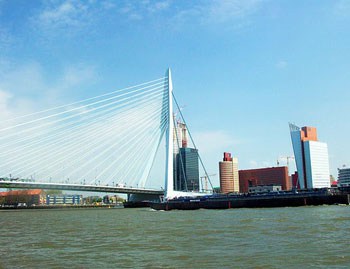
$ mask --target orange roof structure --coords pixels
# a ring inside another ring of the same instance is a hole
[[[43,194],[43,190],[39,189],[33,189],[31,190],[19,190],[4,192],[0,192],[0,197],[14,196],[25,195],[41,195]]]

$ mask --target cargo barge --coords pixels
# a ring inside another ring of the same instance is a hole
[[[149,201],[127,201],[123,203],[124,208],[137,208],[150,207],[150,203],[152,202]]]
[[[151,202],[150,207],[156,210],[185,210],[208,209],[219,209],[242,208],[252,208],[275,207],[292,207],[312,205],[322,205],[343,204],[350,205],[350,188],[337,188],[335,189],[323,189],[310,191],[296,192],[269,193],[265,194],[252,194],[230,195],[219,195],[221,194],[193,197],[180,197],[162,202],[157,203]]]

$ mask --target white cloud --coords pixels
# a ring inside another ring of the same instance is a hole
[[[234,22],[234,26],[241,26],[247,24],[247,18],[259,10],[262,0],[247,0],[243,1],[235,0],[222,0],[206,1],[204,0],[192,2],[188,5],[181,5],[174,1],[146,1],[127,1],[119,8],[119,12],[125,15],[132,20],[141,20],[158,15],[162,15],[166,14],[167,20],[174,28],[178,28],[185,24],[191,23],[202,24],[211,24]]]
[[[7,29],[3,27],[2,28],[0,24],[0,51],[4,51],[4,50],[9,48],[12,42],[12,38]]]
[[[242,170],[253,169],[264,168],[271,167],[275,167],[277,165],[276,162],[269,160],[259,160],[261,161],[254,160],[250,160],[248,163],[248,167],[246,167]],[[281,166],[283,165],[281,164],[280,164]]]
[[[135,12],[130,13],[128,15],[129,19],[135,21],[139,21],[143,19],[143,16]]]
[[[46,5],[33,19],[34,24],[38,26],[47,33],[50,32],[55,33],[53,32],[60,30],[64,30],[67,34],[83,28],[85,26],[91,23],[93,17],[90,8],[93,5],[89,5],[87,2],[76,0],[67,0],[62,2],[46,2]]]
[[[62,81],[61,85],[65,88],[72,87],[82,84],[87,83],[91,83],[91,81],[95,81],[97,77],[95,68],[96,67],[83,64],[76,64],[78,65],[70,66],[65,68],[64,73],[62,77]]]
[[[254,160],[251,160],[249,161],[250,169],[254,168],[258,168],[258,162]]]
[[[3,92],[10,93],[11,97],[11,104],[9,104],[7,108],[9,109],[8,114],[15,115],[18,113],[29,111],[34,107],[34,101],[45,92],[45,86],[44,80],[42,75],[42,71],[39,65],[35,63],[27,63],[29,64],[18,66],[11,66],[11,68],[1,70],[0,75],[0,88]],[[31,102],[25,101],[28,97],[33,100]]]
[[[262,163],[262,167],[272,167],[276,165],[277,164],[272,165],[270,161],[263,161]]]
[[[69,25],[72,24],[77,24],[77,17],[86,10],[86,7],[78,2],[74,3],[71,1],[68,1],[64,2],[60,5],[51,9],[47,9],[42,12],[39,17],[44,23],[48,23]]]
[[[210,174],[216,173],[217,174],[219,173],[218,168],[218,161],[222,160],[222,156],[223,152],[231,152],[235,156],[237,145],[241,144],[241,141],[237,140],[230,134],[224,130],[215,130],[212,131],[197,132],[193,134],[193,138],[199,151],[199,155],[200,155],[207,171]],[[213,182],[212,182],[215,186],[218,185],[218,176],[212,178]]]
[[[178,12],[174,13],[173,18],[171,18],[172,24],[174,28],[180,28],[185,24],[189,23],[190,20],[194,20],[195,23],[197,23],[200,17],[201,19],[202,15],[202,9],[199,7],[192,7],[194,8],[179,10]]]
[[[4,120],[10,118],[11,116],[11,112],[9,108],[9,102],[12,97],[12,95],[8,92],[4,91],[0,89],[0,120]]]
[[[0,0],[0,16],[1,16],[3,12],[2,11],[2,5],[3,5],[5,1],[4,0]]]
[[[234,146],[241,143],[240,142],[240,141],[234,139],[231,135],[226,132],[222,130],[219,130],[215,131],[207,131],[194,134],[195,143],[200,151],[201,154],[208,154],[206,155],[218,153],[220,154],[224,151],[228,151],[233,150]]]
[[[211,1],[209,5],[203,9],[203,15],[206,15],[206,20],[213,22],[217,22],[221,23],[244,18],[252,14],[257,11],[261,3],[261,0],[247,0],[243,1],[239,0],[219,0],[215,1]]]
[[[169,8],[171,4],[171,1],[159,1],[157,2],[149,2],[148,6],[148,10],[153,13],[156,12],[160,12],[165,10]]]
[[[277,69],[284,69],[288,66],[288,62],[284,60],[281,60],[277,62],[275,66],[276,66]]]
[[[65,98],[69,99],[73,97],[75,91],[82,87],[77,86],[87,85],[97,79],[95,68],[91,66],[81,63],[64,68],[58,76],[58,78],[52,79],[47,79],[44,70],[40,64],[33,62],[18,66],[12,64],[11,68],[4,69],[0,67],[0,111],[2,114],[2,118],[7,117],[14,117],[31,113],[35,111],[60,105],[66,101]]]
[[[348,0],[338,0],[340,1],[336,1],[334,7],[334,14],[339,17],[349,17],[350,15],[350,1]]]
[[[4,58],[1,58],[0,56],[0,77],[6,73],[8,69],[9,70],[11,67],[11,63],[8,59]]]
[[[101,2],[102,7],[106,10],[108,10],[116,8],[116,6],[115,1],[105,1]]]
[[[259,10],[262,0],[248,0],[244,1],[236,0],[216,0],[214,1],[201,1],[189,8],[180,10],[175,14],[174,18],[177,24],[184,24],[194,20],[202,24],[206,25],[210,24],[211,25],[227,23],[231,23],[230,26],[233,27],[240,27],[249,23],[248,18],[252,15]]]
[[[289,165],[290,172],[295,170],[295,161],[292,159],[290,157],[287,163],[287,157],[283,156],[281,156],[276,159],[259,159],[261,160],[253,159],[249,160],[245,165],[243,169],[245,170],[248,169],[253,169],[270,167],[283,166],[289,166],[286,164],[290,164]],[[278,160],[278,164],[277,162]]]
[[[117,20],[122,18],[135,21],[139,21],[166,10],[170,7],[171,2],[167,0],[163,1],[97,1],[66,0],[65,1],[45,2],[45,6],[32,19],[33,25],[43,31],[46,37],[49,35],[55,35],[58,30],[62,34],[74,34],[91,29],[98,20],[104,20],[106,15],[112,15]],[[114,14],[116,11],[120,14]]]
[[[120,1],[116,2],[110,1],[93,1],[71,0],[59,1],[45,2],[44,8],[37,13],[32,19],[35,27],[39,26],[39,29],[45,31],[45,36],[56,33],[58,31],[65,35],[89,29],[94,26],[96,21],[104,20],[105,16],[113,15],[115,20],[150,21],[157,23],[157,27],[162,24],[167,25],[172,25],[173,28],[179,28],[188,23],[194,24],[213,25],[226,23],[230,27],[234,27],[238,28],[250,23],[250,17],[259,10],[263,0],[247,0],[243,1],[235,0],[215,0],[211,1],[201,0],[189,3],[180,3],[176,1],[169,0],[155,1]]]
[[[119,12],[127,16],[128,19],[133,20],[141,20],[147,18],[145,17],[155,16],[156,13],[160,13],[165,11],[171,8],[171,1],[166,0],[164,1],[150,1],[144,0],[146,1],[132,1],[134,2],[128,1],[124,2],[119,9]]]

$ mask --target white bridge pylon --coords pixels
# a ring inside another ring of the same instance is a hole
[[[166,130],[166,154],[165,189],[165,197],[170,200],[171,198],[183,196],[198,195],[198,193],[192,193],[177,191],[174,190],[174,176],[173,172],[174,166],[174,142],[173,144],[174,139],[174,135],[173,104],[173,87],[172,82],[171,71],[172,70],[168,69],[166,74],[166,78],[168,87],[167,101],[164,102],[164,105],[166,102],[168,111],[167,116],[168,127]]]

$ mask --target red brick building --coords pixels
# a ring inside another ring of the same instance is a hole
[[[5,192],[0,192],[0,204],[7,205],[17,205],[21,203],[25,203],[27,205],[39,205],[44,203],[45,201],[45,196],[43,190],[38,189],[35,189],[31,190],[17,190]]]
[[[263,168],[258,169],[242,170],[239,171],[239,177],[240,193],[247,193],[249,188],[260,185],[281,185],[283,190],[289,190],[292,188],[290,180],[288,174],[288,169],[285,165],[281,167]]]
[[[295,187],[296,189],[300,189],[300,185],[298,181],[298,172],[296,171],[295,173],[291,175],[292,183],[292,187]]]

